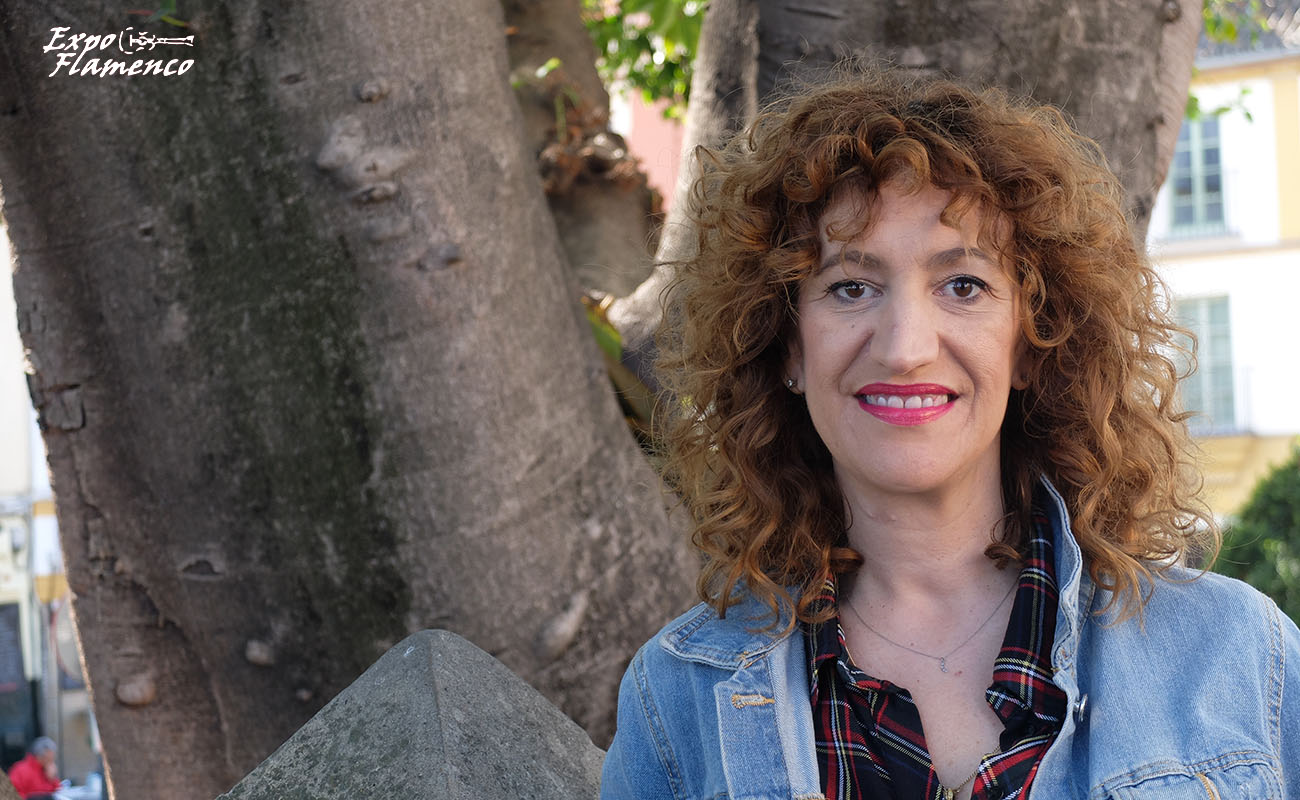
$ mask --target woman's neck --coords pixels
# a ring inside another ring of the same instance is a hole
[[[927,597],[938,602],[955,601],[1008,585],[1008,577],[984,554],[1005,517],[1000,482],[995,474],[992,478],[977,476],[955,488],[923,494],[895,494],[879,491],[863,491],[842,485],[850,516],[849,544],[866,559],[854,584],[878,597],[887,596],[907,602],[909,598]]]

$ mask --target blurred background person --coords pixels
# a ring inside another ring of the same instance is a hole
[[[54,741],[48,737],[40,737],[33,742],[27,755],[9,770],[8,777],[21,798],[48,798],[61,787],[56,761],[57,749]]]

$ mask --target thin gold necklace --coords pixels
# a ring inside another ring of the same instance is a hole
[[[981,767],[977,767],[975,771],[959,784],[955,787],[948,787],[940,782],[939,786],[943,800],[955,800],[958,794],[965,786],[973,781],[980,773]],[[983,760],[981,758],[981,766]]]
[[[864,627],[886,642],[914,654],[937,661],[941,672],[948,674],[947,659],[963,648],[967,644],[986,627],[1019,584],[1018,579],[1011,587],[985,620],[965,639],[946,654],[938,656],[921,651],[896,641],[883,634],[868,623],[852,604],[846,603],[849,609]],[[946,796],[944,800],[950,800],[950,796]]]

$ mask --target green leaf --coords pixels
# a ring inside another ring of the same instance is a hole
[[[1245,32],[1252,43],[1258,40],[1259,34],[1267,29],[1267,16],[1258,0],[1250,0],[1246,2],[1239,0],[1204,0],[1202,10],[1204,29],[1207,38],[1214,42],[1233,43],[1240,41],[1241,34]]]
[[[699,0],[623,0],[613,14],[606,16],[599,0],[584,0],[584,21],[600,55],[596,66],[607,85],[617,82],[646,94],[649,102],[665,99],[670,101],[669,116],[681,116],[688,98],[691,60],[697,47],[705,4]],[[630,15],[637,15],[635,23],[627,21]],[[647,25],[641,16],[650,18]]]
[[[681,12],[681,3],[676,0],[655,0],[654,6],[651,11],[652,23],[652,31],[662,37],[665,33],[671,29]]]
[[[553,71],[563,65],[562,62],[558,57],[552,57],[537,68],[534,75],[539,79],[543,79]]]
[[[621,335],[617,329],[610,323],[598,309],[589,306],[585,309],[589,323],[592,328],[597,344],[606,357],[617,363],[621,361],[623,349]]]

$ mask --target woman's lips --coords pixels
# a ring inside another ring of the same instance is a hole
[[[950,389],[938,384],[915,384],[903,385],[875,383],[862,387],[856,394],[860,406],[875,417],[890,424],[905,426],[920,425],[938,418],[952,409],[957,395]]]

